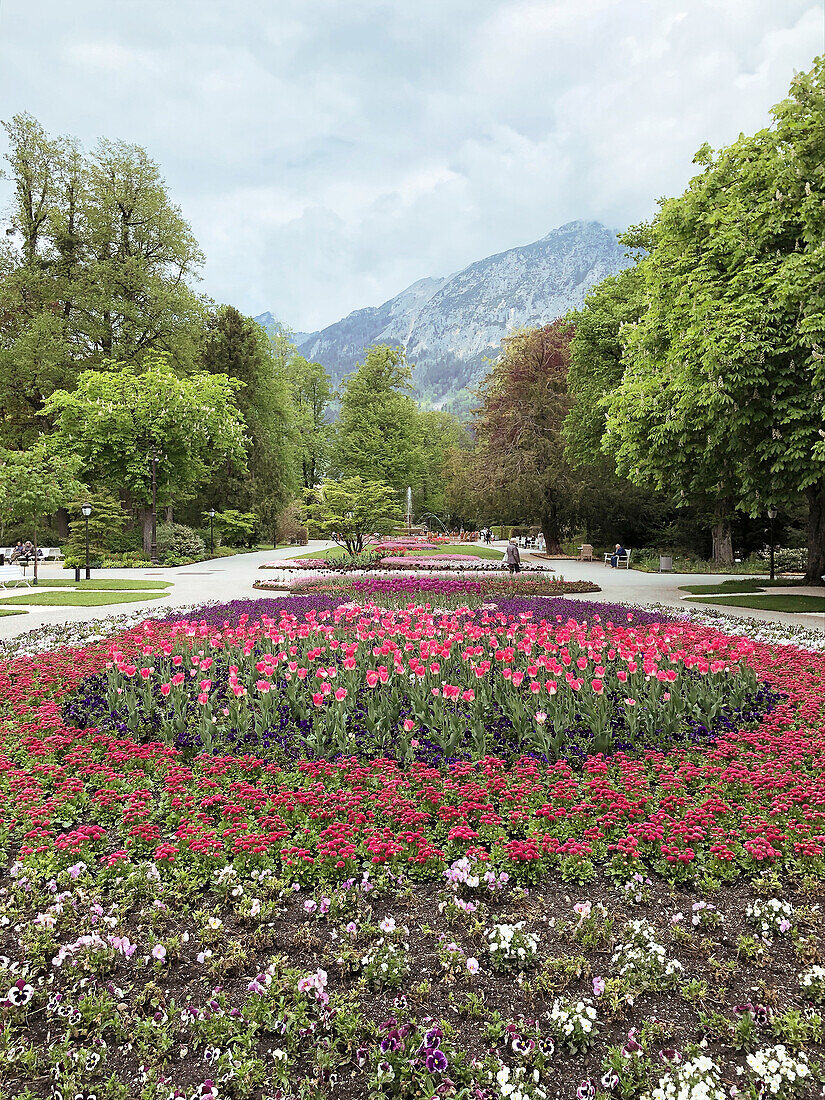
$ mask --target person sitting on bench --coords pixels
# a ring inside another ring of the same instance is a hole
[[[611,566],[614,569],[618,567],[619,559],[623,559],[626,558],[627,554],[626,550],[621,546],[623,545],[617,543],[610,560]]]

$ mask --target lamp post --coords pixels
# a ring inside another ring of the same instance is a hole
[[[153,445],[150,455],[151,473],[152,505],[152,522],[150,556],[152,566],[158,566],[157,535],[157,465],[159,457],[156,449]]]
[[[777,511],[772,505],[768,511],[768,515],[770,523],[770,579],[772,582],[775,578],[775,559],[774,555],[775,551],[774,538],[774,522],[777,516]]]
[[[214,556],[213,522],[216,512],[214,508],[210,508],[208,513],[210,518],[210,557]]]
[[[92,508],[91,503],[87,502],[81,505],[81,512],[84,518],[85,528],[85,579],[90,580],[90,558],[89,535],[89,518],[92,512]]]

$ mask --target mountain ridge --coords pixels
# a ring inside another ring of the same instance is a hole
[[[378,306],[365,306],[315,333],[294,335],[299,354],[322,363],[336,384],[354,369],[371,343],[387,343],[404,348],[413,369],[413,387],[425,404],[467,411],[471,390],[489,370],[489,361],[497,355],[502,337],[519,328],[547,324],[581,305],[589,288],[634,262],[612,232],[597,221],[573,221],[554,229],[539,240],[484,257],[447,277],[423,277]],[[272,313],[254,318],[268,328],[275,322]]]

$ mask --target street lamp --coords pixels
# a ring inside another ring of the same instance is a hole
[[[770,523],[770,579],[772,582],[775,578],[775,558],[774,554],[775,550],[774,541],[774,522],[777,516],[777,511],[772,505],[768,511],[768,515]]]
[[[81,505],[81,510],[85,523],[85,579],[90,580],[90,559],[89,536],[89,518],[92,512],[92,508],[91,503],[87,502]]]
[[[214,556],[213,522],[216,510],[211,507],[208,513],[210,518],[210,557]]]

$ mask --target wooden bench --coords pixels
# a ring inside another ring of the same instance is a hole
[[[594,547],[590,544],[583,544],[579,549],[578,561],[593,561],[594,555]]]
[[[31,587],[31,583],[28,579],[19,565],[14,564],[0,566],[0,587],[5,587],[13,582],[15,587],[21,583]]]
[[[627,549],[624,556],[620,556],[617,560],[617,568],[623,568],[628,569],[631,556],[633,550]],[[605,566],[611,565],[612,553],[606,553],[604,557]]]

